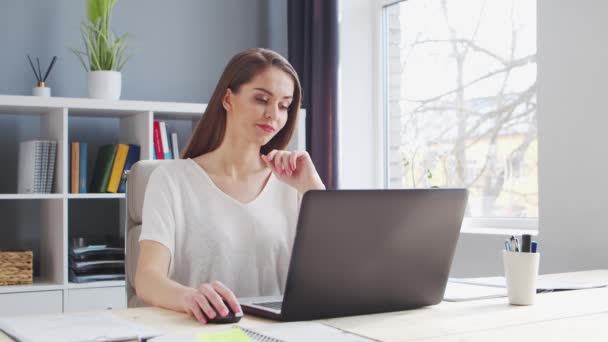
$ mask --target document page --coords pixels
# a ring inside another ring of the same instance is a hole
[[[79,341],[132,340],[160,335],[160,332],[155,329],[141,325],[109,313],[95,313],[93,314],[63,315],[52,316],[48,315],[40,316],[25,316],[9,318],[0,318],[0,329],[17,340],[24,342],[53,341]]]

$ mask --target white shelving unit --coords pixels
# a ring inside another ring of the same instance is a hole
[[[132,101],[108,101],[92,99],[21,96],[0,96],[0,163],[11,166],[0,172],[0,177],[5,181],[0,184],[0,214],[4,219],[0,224],[2,235],[12,237],[8,239],[0,239],[0,249],[21,249],[28,246],[34,246],[35,279],[33,285],[13,286],[0,286],[0,315],[39,313],[52,313],[126,307],[124,281],[95,282],[82,284],[70,283],[68,279],[68,246],[75,229],[84,226],[92,225],[90,233],[99,235],[95,222],[110,217],[111,231],[118,238],[125,238],[121,225],[124,214],[124,194],[69,194],[69,144],[72,140],[89,142],[88,169],[89,183],[98,147],[107,143],[120,143],[137,144],[141,146],[141,159],[152,159],[153,147],[152,125],[155,119],[165,120],[178,131],[180,147],[183,147],[205,109],[206,104]],[[48,139],[58,141],[55,177],[51,194],[17,194],[17,153],[19,142],[27,139]],[[82,210],[88,214],[78,216]],[[72,222],[80,227],[71,227]]]
[[[74,236],[90,235],[98,237],[106,233],[124,239],[124,194],[69,194],[69,143],[73,141],[88,142],[87,168],[89,185],[98,147],[104,144],[113,143],[137,144],[141,146],[141,159],[152,159],[154,153],[152,128],[154,119],[166,121],[172,132],[178,132],[180,149],[184,146],[205,109],[206,104],[135,101],[108,101],[94,99],[0,95],[0,205],[0,249],[34,249],[34,281],[33,285],[13,286],[0,286],[0,315],[56,313],[126,307],[125,281],[94,282],[82,284],[70,283],[68,279],[68,246]],[[17,194],[18,142],[30,139],[54,140],[58,142],[55,175],[51,194]],[[305,149],[305,111],[301,112],[297,131],[288,149]]]

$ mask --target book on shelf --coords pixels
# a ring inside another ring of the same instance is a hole
[[[162,142],[161,133],[160,122],[155,120],[153,123],[153,138],[154,154],[155,158],[154,159],[160,160],[164,160],[164,155]]]
[[[88,148],[88,144],[85,142],[79,142],[79,178],[78,185],[79,183],[78,192],[81,193],[87,193],[87,166]]]
[[[130,170],[133,164],[140,160],[140,151],[141,149],[139,145],[131,144],[130,143],[123,171],[121,175],[120,186],[119,184],[118,191],[120,193],[125,193],[126,187],[126,171]]]
[[[19,143],[18,162],[18,170],[17,193],[49,193],[52,189],[52,184],[54,173],[56,149],[56,142],[45,140],[30,140]]]
[[[129,148],[129,145],[123,144],[118,144],[113,163],[112,168],[106,189],[107,193],[115,193],[117,192],[124,168]]]
[[[178,142],[178,138],[177,133],[173,132],[172,134],[171,132],[171,140],[172,154],[174,159],[180,159],[180,156]]]
[[[79,155],[80,149],[79,142],[71,142],[70,147],[70,193],[76,194],[79,193],[79,179],[80,159]]]
[[[40,192],[46,193],[46,186],[47,178],[49,163],[50,145],[49,141],[42,141],[43,148],[42,159],[42,166],[41,173],[40,188],[41,186]]]
[[[164,159],[173,159],[170,147],[168,146],[170,145],[168,137],[166,123],[162,120],[160,123],[162,148]]]
[[[118,148],[117,144],[108,144],[102,146],[99,150],[97,156],[95,164],[90,188],[90,192],[97,193],[105,193],[106,191],[112,168],[117,148]]]
[[[55,172],[54,173],[55,168],[57,151],[57,141],[49,141],[50,146],[49,153],[49,158],[47,175],[45,191],[47,193],[51,193],[53,189],[53,184]]]

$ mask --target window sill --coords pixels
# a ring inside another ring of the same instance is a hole
[[[509,236],[513,235],[515,236],[525,234],[529,234],[535,236],[537,236],[539,233],[538,229],[532,229],[510,228],[506,228],[484,227],[465,227],[463,226],[461,230],[461,234],[469,234],[488,235],[492,235]]]

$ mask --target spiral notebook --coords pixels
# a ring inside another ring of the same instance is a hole
[[[252,341],[275,342],[284,342],[284,340],[274,338],[246,328],[238,327],[233,327],[231,328],[217,331],[205,332],[196,334],[188,333],[175,333],[163,335],[147,340],[147,342],[247,342]]]
[[[280,323],[257,326],[254,328],[247,328],[236,326],[226,329],[200,333],[196,335],[192,334],[171,334],[159,336],[148,340],[150,342],[165,342],[169,341],[176,342],[244,342],[248,341],[265,342],[285,342],[314,341],[357,342],[367,342],[373,340],[357,335],[317,322],[292,322],[290,323]]]
[[[230,329],[216,332],[201,333],[197,335],[198,342],[247,342],[251,341],[270,342],[286,342],[286,341],[279,339],[266,335],[260,333],[246,328],[239,327],[235,327]],[[174,338],[172,341],[176,341]]]
[[[284,342],[284,340],[279,339],[266,335],[265,335],[254,330],[252,330],[245,328],[239,327],[239,331],[240,329],[249,339],[253,341],[266,342]]]
[[[270,342],[290,341],[288,342],[321,341],[344,342],[366,342],[374,340],[342,330],[322,323],[309,321],[303,321],[299,322],[279,323],[253,327],[253,329],[241,328],[254,341]]]

